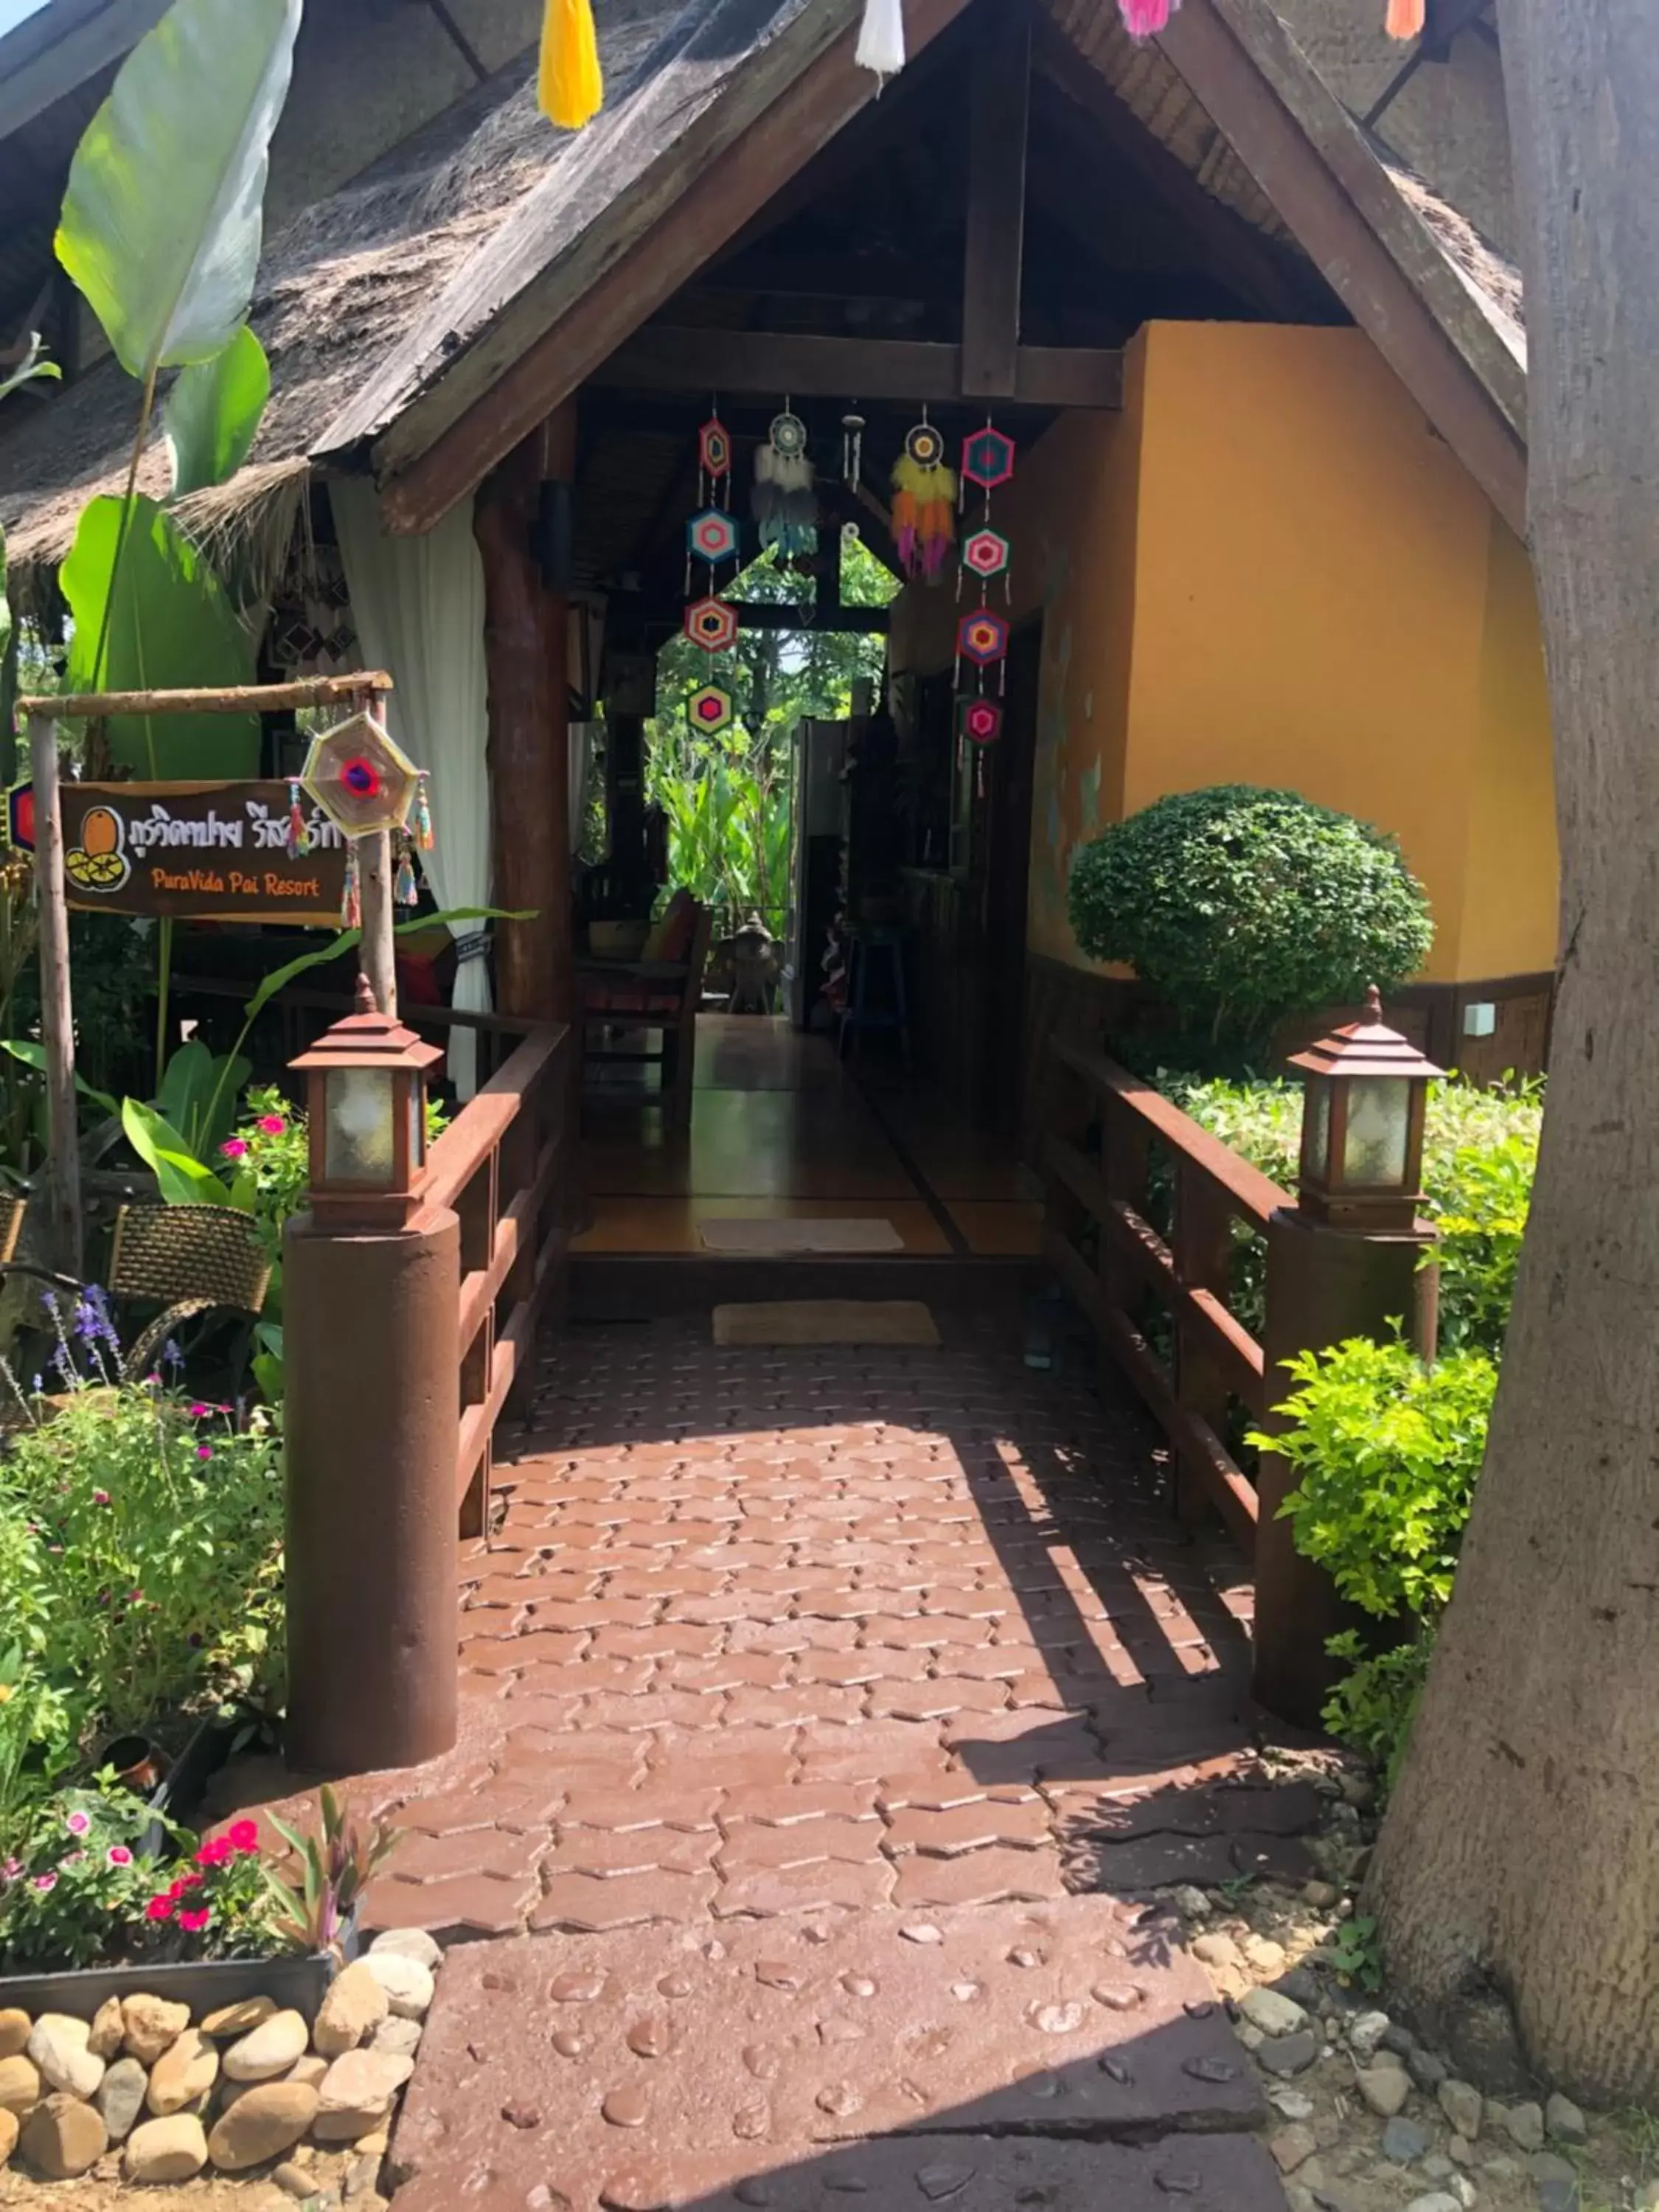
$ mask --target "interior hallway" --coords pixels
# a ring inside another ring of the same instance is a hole
[[[849,1069],[838,1062],[831,1040],[796,1032],[787,1019],[715,1015],[699,1018],[696,1103],[689,1140],[672,1139],[653,1093],[654,1073],[634,1081],[612,1079],[585,1100],[586,1149],[592,1220],[574,1247],[576,1255],[717,1256],[704,1250],[702,1224],[718,1219],[825,1218],[890,1222],[902,1241],[902,1256],[1030,1258],[1039,1250],[1042,1211],[1036,1180],[1020,1165],[1012,1140],[973,1130],[945,1100],[909,1082],[872,1052]]]

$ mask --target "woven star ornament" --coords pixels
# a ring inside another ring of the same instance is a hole
[[[305,790],[343,835],[351,839],[404,827],[418,793],[422,776],[371,712],[362,712],[313,739],[300,781]]]

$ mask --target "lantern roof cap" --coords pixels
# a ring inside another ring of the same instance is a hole
[[[1312,1076],[1347,1079],[1398,1078],[1425,1080],[1442,1077],[1445,1072],[1427,1059],[1403,1035],[1383,1024],[1381,994],[1373,983],[1366,991],[1364,1012],[1358,1020],[1335,1030],[1290,1059],[1287,1065]]]
[[[333,1024],[312,1047],[288,1064],[296,1072],[359,1068],[426,1073],[443,1059],[442,1048],[425,1042],[412,1030],[379,1011],[368,977],[358,975],[355,1012]]]

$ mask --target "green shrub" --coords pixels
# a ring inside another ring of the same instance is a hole
[[[1322,1711],[1323,1723],[1332,1736],[1370,1758],[1380,1771],[1383,1796],[1390,1795],[1395,1784],[1425,1683],[1434,1644],[1434,1629],[1425,1622],[1414,1640],[1377,1653],[1368,1653],[1357,1632],[1347,1632],[1328,1639],[1328,1654],[1347,1663],[1352,1670],[1337,1684]]]
[[[1261,1048],[1283,1018],[1334,1002],[1358,1003],[1370,982],[1389,991],[1421,967],[1434,935],[1425,890],[1407,870],[1395,840],[1355,818],[1315,805],[1293,793],[1230,785],[1168,796],[1108,830],[1077,855],[1067,890],[1073,927],[1081,949],[1092,958],[1131,963],[1141,981],[1173,1009],[1184,1027],[1217,1047]]]

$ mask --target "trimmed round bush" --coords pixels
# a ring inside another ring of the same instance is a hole
[[[1292,792],[1227,785],[1167,796],[1107,831],[1077,854],[1069,884],[1070,919],[1080,948],[1093,958],[1124,963],[1194,1031],[1204,1030],[1213,1044],[1263,1045],[1280,1019],[1334,1002],[1358,1002],[1370,982],[1387,993],[1420,969],[1434,936],[1426,896],[1391,837],[1354,817],[1313,805]]]

